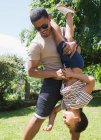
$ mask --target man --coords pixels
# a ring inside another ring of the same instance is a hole
[[[60,58],[57,52],[55,43],[52,35],[51,26],[50,21],[51,23],[51,19],[46,10],[42,8],[35,8],[31,13],[30,18],[32,23],[38,32],[38,33],[32,42],[30,46],[29,53],[28,68],[28,72],[29,76],[39,78],[44,78],[43,84],[41,90],[40,95],[39,95],[36,107],[36,111],[35,113],[29,122],[25,132],[23,140],[32,140],[32,139],[38,132],[45,118],[50,115],[50,114],[57,102],[61,99],[60,90],[63,78],[64,80],[65,78],[65,77],[61,69],[62,68],[62,64],[61,63]],[[74,42],[68,42],[68,47],[65,47],[64,52],[65,53],[74,53],[75,51],[76,43]],[[40,63],[44,65],[45,69],[44,70],[38,69],[38,67]]]

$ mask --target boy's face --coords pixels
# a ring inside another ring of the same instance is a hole
[[[77,114],[71,111],[65,111],[63,114],[64,123],[66,124],[71,132],[74,131],[75,131],[75,127],[77,122],[81,121],[79,114]]]
[[[49,16],[49,18],[41,17],[41,18],[33,23],[33,24],[38,32],[40,33],[42,37],[48,37],[50,35],[51,31],[50,18]]]

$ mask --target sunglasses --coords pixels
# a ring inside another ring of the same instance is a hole
[[[47,29],[48,28],[48,24],[43,24],[39,27],[35,27],[36,30],[39,31],[42,29]]]

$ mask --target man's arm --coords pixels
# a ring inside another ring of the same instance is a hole
[[[51,78],[64,79],[65,77],[64,78],[63,73],[61,69],[57,70],[58,71],[54,70],[44,70],[38,69],[38,67],[40,63],[40,61],[38,60],[29,60],[28,63],[28,73],[30,77],[41,78]]]

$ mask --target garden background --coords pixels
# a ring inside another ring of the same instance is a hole
[[[84,58],[85,62],[85,66],[84,71],[85,74],[93,75],[96,80],[96,84],[95,88],[93,92],[94,98],[87,107],[84,107],[84,111],[87,115],[89,120],[89,125],[86,131],[81,134],[81,140],[100,140],[101,138],[101,100],[101,10],[100,12],[101,6],[101,0],[60,0],[35,0],[31,2],[29,9],[31,9],[35,6],[45,7],[52,16],[57,23],[61,26],[65,26],[65,17],[55,9],[56,4],[60,2],[69,6],[73,7],[75,10],[74,19],[75,35],[74,39],[78,42],[82,50],[82,54]],[[29,77],[26,70],[24,61],[16,56],[7,56],[2,55],[0,58],[0,140],[18,140],[22,139],[25,127],[34,112],[35,106],[40,89],[42,80],[38,79]],[[49,133],[43,132],[42,127],[38,136],[36,136],[35,140],[52,140],[50,139],[58,140],[62,140],[69,139],[70,137],[68,130],[63,123],[62,118],[62,112],[60,112],[57,117],[53,130]],[[25,44],[25,48],[29,48],[28,47],[31,41],[35,37],[36,32],[33,26],[29,29],[31,30],[26,29],[22,30],[20,34],[21,41]],[[42,64],[39,68],[43,68]],[[45,122],[43,125],[46,125],[46,120]]]

